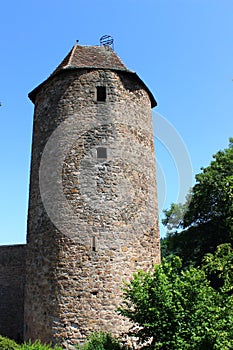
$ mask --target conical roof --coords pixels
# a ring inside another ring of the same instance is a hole
[[[150,98],[152,107],[156,106],[157,104],[152,94],[148,88],[135,72],[129,70],[114,51],[108,46],[87,46],[75,45],[68,54],[58,66],[50,76],[50,77],[37,87],[33,91],[29,93],[29,97],[34,103],[36,95],[42,86],[49,80],[55,76],[67,70],[74,69],[105,69],[124,72],[134,76],[135,79],[143,85],[145,89],[148,93]]]
[[[109,69],[129,71],[122,61],[112,49],[108,46],[85,46],[75,45],[61,63],[56,69],[53,74],[56,74],[58,71],[69,68],[88,68]]]

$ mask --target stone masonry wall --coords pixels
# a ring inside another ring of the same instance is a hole
[[[102,330],[118,334],[126,330],[128,325],[115,311],[121,300],[121,287],[124,280],[129,280],[136,269],[151,269],[154,264],[160,261],[155,165],[150,100],[146,91],[129,74],[105,70],[70,70],[51,79],[42,88],[36,98],[35,106],[28,231],[27,278],[25,296],[25,339],[38,337],[43,341],[59,343],[69,347],[81,341],[93,330]],[[105,86],[107,94],[106,102],[96,102],[96,86]]]
[[[24,294],[25,265],[25,245],[16,245],[12,246],[0,246],[0,335],[6,336],[20,342],[23,340],[23,322],[24,318],[23,314]]]

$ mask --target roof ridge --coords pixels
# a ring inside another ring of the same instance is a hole
[[[64,68],[70,66],[72,61],[72,59],[74,55],[75,50],[78,45],[74,45],[71,51],[71,52],[68,62],[66,66],[64,66]]]

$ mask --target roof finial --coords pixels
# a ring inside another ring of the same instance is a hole
[[[101,37],[100,40],[100,45],[103,46],[108,46],[112,48],[114,51],[114,40],[112,36],[108,35],[105,35]]]

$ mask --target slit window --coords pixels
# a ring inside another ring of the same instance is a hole
[[[97,159],[107,159],[107,148],[103,147],[98,147],[97,150]]]
[[[104,86],[97,86],[97,101],[100,102],[105,102],[106,100],[106,87]]]
[[[91,245],[92,251],[96,252],[97,250],[97,238],[98,237],[94,236],[93,235]]]

